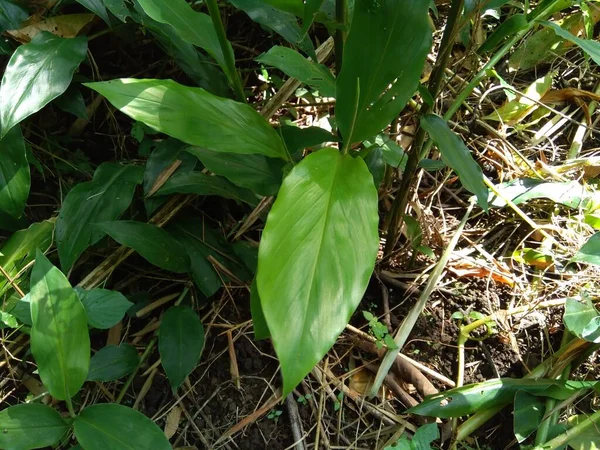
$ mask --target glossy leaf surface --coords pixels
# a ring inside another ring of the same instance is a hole
[[[431,138],[436,143],[441,154],[444,162],[454,170],[459,175],[462,185],[470,192],[476,195],[478,202],[482,209],[487,210],[488,206],[487,200],[488,196],[488,190],[484,183],[482,170],[473,158],[471,154],[459,136],[452,131],[441,117],[430,114],[425,116],[421,120],[421,125]]]
[[[14,126],[0,141],[0,210],[9,215],[16,218],[20,217],[23,212],[29,193],[31,180],[30,175],[29,164],[27,160],[25,145],[21,132],[20,127]]]
[[[379,244],[378,232],[377,193],[371,175],[362,159],[343,156],[335,149],[323,149],[310,155],[294,168],[284,180],[278,196],[269,214],[260,245],[257,282],[262,307],[282,369],[285,394],[292,390],[332,346],[362,298],[372,272]]]
[[[0,88],[0,120],[1,128],[0,137],[4,137],[11,128],[32,114],[38,111],[51,101],[66,91],[71,81],[73,73],[86,56],[87,46],[87,40],[84,36],[70,39],[55,36],[47,32],[41,32],[34,37],[30,43],[20,46],[12,55],[5,70]]]
[[[42,252],[38,251],[32,271],[30,296],[32,324],[30,336],[31,340],[31,350],[36,361],[40,378],[52,396],[60,400],[69,399],[77,393],[82,386],[87,376],[90,358],[90,344],[86,313],[76,293],[62,272],[51,264]]]
[[[88,324],[93,328],[102,329],[108,329],[112,327],[122,320],[125,314],[133,304],[120,292],[99,288],[88,290],[76,288],[75,289],[86,311]]]
[[[184,273],[190,271],[190,261],[188,256],[184,247],[166,231],[154,225],[146,223],[133,221],[114,221],[100,223],[95,226],[100,229],[111,237],[120,244],[133,249],[149,262],[154,265],[163,269],[178,273]]]
[[[161,358],[161,362],[169,380],[172,390],[175,392],[197,365],[204,345],[204,328],[198,316],[193,309],[187,306],[173,306],[167,310],[162,319],[159,331],[158,347]]]
[[[58,442],[65,434],[69,428],[68,424],[64,421],[59,413],[49,406],[35,403],[12,406],[0,411],[0,448],[12,450],[22,450],[43,448],[52,446]]]
[[[352,143],[375,136],[396,117],[416,91],[425,59],[431,47],[432,37],[428,14],[428,2],[420,0],[410,0],[399,2],[395,0],[383,0],[376,2],[369,0],[356,0],[351,27],[344,48],[342,69],[337,80],[337,89],[336,120],[345,142]]]
[[[187,87],[170,80],[140,79],[118,79],[106,82],[84,84],[107,98],[114,106],[132,118],[144,123],[152,128],[190,144],[221,152],[252,154],[256,153],[272,157],[287,158],[282,141],[266,120],[248,105],[215,96],[200,88]]]
[[[172,449],[162,430],[147,417],[134,409],[118,404],[95,404],[84,409],[77,417],[74,422],[74,433],[81,446],[87,450],[168,450]]]
[[[101,381],[105,382],[117,380],[129,374],[135,370],[139,363],[139,356],[134,346],[126,344],[122,344],[118,346],[110,345],[102,348],[91,358],[90,363],[89,372],[87,378],[88,381]]]
[[[104,163],[97,168],[92,181],[78,184],[70,190],[63,202],[56,224],[56,238],[59,257],[63,271],[68,271],[87,247],[94,244],[104,237],[105,233],[91,225],[95,223],[113,220],[119,217],[131,203],[136,185],[142,182],[143,170],[139,167],[122,165],[111,163]]]

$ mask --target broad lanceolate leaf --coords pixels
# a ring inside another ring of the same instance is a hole
[[[34,403],[12,406],[0,411],[0,448],[16,450],[24,450],[50,447],[57,443],[65,434],[70,426],[64,421],[59,413],[49,406]]]
[[[282,369],[285,395],[292,390],[332,346],[362,298],[374,266],[378,247],[377,193],[371,175],[362,159],[343,156],[335,149],[323,149],[308,156],[293,169],[285,179],[267,221],[260,244],[257,283],[262,307]]]
[[[133,304],[120,292],[99,288],[88,290],[79,288],[75,288],[76,292],[86,311],[88,324],[93,328],[102,329],[108,329],[112,327],[122,320],[125,314]]]
[[[225,177],[235,185],[249,189],[257,194],[265,196],[275,195],[281,185],[283,174],[283,169],[286,164],[282,159],[276,158],[270,158],[260,154],[248,155],[243,155],[232,153],[228,153],[216,152],[197,147],[190,147],[185,150],[197,157],[207,169],[216,174]]]
[[[582,389],[593,389],[597,382],[587,382],[546,379],[523,379],[501,378],[464,386],[429,396],[422,403],[406,411],[409,413],[442,418],[459,417],[467,415],[495,404],[500,404],[511,402],[516,392],[521,390],[537,396],[543,396],[561,400],[567,399],[576,392]]]
[[[0,210],[16,218],[20,217],[23,212],[29,194],[30,186],[30,175],[29,164],[27,160],[25,145],[21,132],[20,127],[14,126],[0,141]]]
[[[336,93],[335,79],[327,67],[307,59],[296,51],[286,47],[274,46],[267,52],[259,56],[256,60],[261,63],[272,66],[277,68],[289,76],[295,78],[304,83],[317,89],[322,96],[329,97],[335,97]]]
[[[15,232],[9,239],[5,241],[0,249],[0,264],[13,280],[25,266],[35,259],[36,250],[39,249],[43,252],[47,251],[51,245],[54,226],[54,220],[49,220],[33,224],[29,228]],[[0,276],[0,298],[11,287],[7,280]]]
[[[396,117],[416,91],[424,62],[432,43],[432,35],[428,17],[428,2],[420,0],[408,0],[400,2],[393,0],[356,0],[351,27],[344,49],[342,70],[338,77],[337,86],[336,120],[343,137],[348,144],[375,136]]]
[[[545,413],[545,398],[535,396],[525,391],[520,390],[516,392],[514,400],[514,426],[513,426],[515,437],[520,444],[539,427]]]
[[[445,121],[438,116],[432,114],[428,114],[421,119],[421,125],[426,132],[429,133],[431,139],[436,143],[438,148],[445,163],[457,172],[460,178],[462,185],[470,192],[476,195],[478,202],[482,209],[487,210],[488,206],[487,200],[488,196],[488,190],[484,184],[482,171],[479,165],[475,162],[468,149],[460,138],[450,129]]]
[[[582,262],[596,265],[600,265],[600,232],[597,232],[589,238],[587,242],[583,245],[571,260],[573,262]]]
[[[248,105],[215,96],[200,88],[187,87],[170,80],[140,79],[118,79],[106,82],[84,84],[103,95],[117,108],[134,119],[144,123],[152,128],[190,144],[221,152],[252,154],[256,153],[272,157],[286,158],[283,142],[265,119]]]
[[[32,323],[31,336],[31,350],[36,361],[40,378],[52,396],[60,400],[67,400],[76,394],[83,384],[87,376],[90,358],[90,343],[88,331],[86,313],[76,293],[62,272],[51,264],[42,252],[38,251],[31,275],[31,289],[30,294]]]
[[[600,65],[600,43],[596,41],[592,40],[588,40],[579,38],[575,36],[555,23],[547,21],[540,21],[544,26],[552,28],[556,34],[564,39],[568,40],[572,42],[581,48],[595,63]]]
[[[133,249],[149,262],[154,265],[163,269],[178,273],[184,273],[190,271],[190,261],[185,249],[182,245],[165,230],[154,225],[142,222],[130,221],[99,222],[96,226],[111,237],[120,244]]]
[[[87,380],[92,381],[101,381],[105,382],[117,380],[129,374],[135,370],[139,363],[139,356],[134,346],[126,344],[122,344],[118,346],[110,345],[99,350],[91,359]]]
[[[158,347],[162,363],[174,393],[197,365],[204,343],[204,330],[203,326],[194,310],[186,306],[173,306],[167,310],[162,319],[159,331],[159,338]]]
[[[46,32],[41,32],[33,38],[30,43],[20,46],[13,54],[4,73],[0,90],[0,137],[4,137],[12,127],[40,109],[66,91],[71,81],[73,73],[86,56],[87,46],[87,41],[86,37],[68,38],[61,38]]]
[[[99,241],[106,234],[99,229],[95,228],[92,224],[116,219],[131,203],[136,185],[142,183],[143,171],[142,167],[120,165],[111,163],[103,163],[96,171],[92,181],[78,184],[68,193],[63,202],[56,224],[56,236],[59,258],[64,272],[68,271],[85,249]]]
[[[84,409],[77,417],[74,422],[74,433],[80,445],[87,450],[171,450],[171,447],[162,430],[147,417],[132,408],[117,404],[95,404]]]
[[[234,185],[224,178],[197,171],[183,172],[177,173],[170,177],[162,187],[157,191],[156,195],[166,195],[174,193],[191,193],[199,195],[215,195],[234,200],[247,203],[251,205],[255,205],[259,202],[256,197],[252,192]]]
[[[103,0],[77,0],[77,2],[96,14],[110,27],[111,25],[110,18],[107,10],[104,4]]]

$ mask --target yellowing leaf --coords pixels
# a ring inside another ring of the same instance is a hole
[[[21,28],[16,30],[12,30],[6,31],[10,36],[22,43],[30,42],[32,38],[42,31],[46,31],[63,38],[72,38],[78,36],[85,27],[93,21],[95,14],[70,14],[66,15],[56,16],[43,20],[31,23],[31,21]]]

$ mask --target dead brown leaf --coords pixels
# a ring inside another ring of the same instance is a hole
[[[32,38],[42,31],[46,31],[60,37],[72,38],[77,36],[95,19],[95,14],[70,14],[66,15],[57,16],[42,20],[41,16],[33,16],[23,24],[22,28],[15,30],[8,30],[6,33],[21,43],[26,43],[30,42]]]
[[[174,406],[168,414],[166,418],[166,421],[164,429],[164,433],[167,439],[171,439],[177,432],[182,412],[181,408],[178,406]]]
[[[515,283],[510,273],[503,270],[499,267],[492,269],[482,266],[477,266],[468,262],[460,262],[448,266],[449,269],[458,277],[492,278],[495,282],[506,284],[513,287]]]

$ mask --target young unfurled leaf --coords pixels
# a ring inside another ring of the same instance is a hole
[[[49,406],[37,403],[31,403],[12,406],[0,411],[0,448],[20,450],[44,448],[53,446],[68,432],[69,426],[57,411]]]
[[[95,404],[84,409],[74,420],[74,433],[80,445],[87,450],[171,450],[171,446],[160,428],[150,419],[134,409],[118,404]]]
[[[476,195],[478,202],[482,209],[487,210],[488,206],[487,200],[488,196],[488,190],[483,181],[483,173],[480,167],[475,161],[460,137],[453,132],[442,118],[433,114],[429,114],[421,118],[421,125],[431,138],[436,143],[445,163],[457,172],[460,178],[462,185],[470,192]]]
[[[277,68],[289,76],[297,79],[302,82],[319,90],[320,96],[331,97],[335,97],[335,79],[327,67],[307,59],[297,52],[289,48],[280,46],[273,46],[269,51],[259,56],[256,60],[261,63],[272,66]]]
[[[177,273],[184,273],[190,271],[190,261],[185,249],[182,245],[165,230],[154,225],[146,223],[133,221],[114,221],[96,224],[96,227],[100,229],[122,245],[133,249],[149,262],[157,267]]]
[[[129,374],[135,370],[139,363],[139,356],[134,346],[126,344],[122,344],[118,346],[110,345],[101,349],[91,358],[89,370],[87,378],[88,381],[101,381],[105,382],[117,380]]]
[[[32,271],[30,284],[31,288],[30,294],[32,325],[30,336],[31,340],[31,351],[36,361],[40,378],[52,396],[60,400],[68,400],[78,392],[87,377],[90,358],[90,342],[85,311],[76,293],[62,272],[51,264],[42,252],[38,250]]]
[[[215,96],[200,88],[187,87],[170,80],[140,79],[118,79],[113,81],[84,84],[107,98],[114,106],[132,118],[142,122],[154,129],[167,134],[189,144],[206,148],[215,151],[246,154],[256,153],[278,158],[287,158],[283,143],[275,131],[263,117],[248,105]]]
[[[112,163],[104,163],[97,168],[92,181],[78,184],[68,193],[63,202],[56,224],[56,236],[59,258],[64,272],[68,271],[87,247],[96,243],[106,234],[99,229],[95,228],[92,224],[116,219],[130,205],[136,185],[141,184],[143,173],[142,167],[121,165]]]
[[[40,32],[30,43],[20,46],[13,54],[9,61],[3,76],[0,88],[0,138],[4,137],[11,128],[32,114],[38,111],[51,101],[66,91],[71,81],[73,73],[86,56],[87,46],[87,41],[86,37],[68,38],[61,38],[46,32]]]
[[[133,304],[129,301],[119,292],[98,288],[89,290],[85,290],[80,288],[75,289],[86,311],[88,324],[93,328],[102,329],[108,329],[112,327],[122,320],[125,314]]]
[[[29,164],[26,155],[25,143],[19,126],[14,126],[0,141],[0,210],[13,217],[18,218],[22,215],[29,194],[30,186],[30,175]]]
[[[194,310],[186,306],[173,306],[167,310],[162,319],[159,331],[159,338],[158,347],[161,358],[161,362],[164,368],[174,393],[185,379],[196,367],[204,345],[204,330],[203,326]]]
[[[361,300],[373,270],[379,243],[378,233],[377,193],[371,175],[362,159],[342,155],[334,149],[323,149],[308,156],[297,165],[284,180],[278,196],[269,214],[260,245],[257,282],[262,308],[282,368],[285,395],[292,390],[332,346]]]
[[[337,80],[337,89],[336,120],[346,145],[375,136],[397,116],[417,89],[424,62],[432,43],[432,35],[428,15],[428,2],[420,0],[407,0],[400,2],[393,0],[356,0],[351,27],[344,48],[342,69]]]

